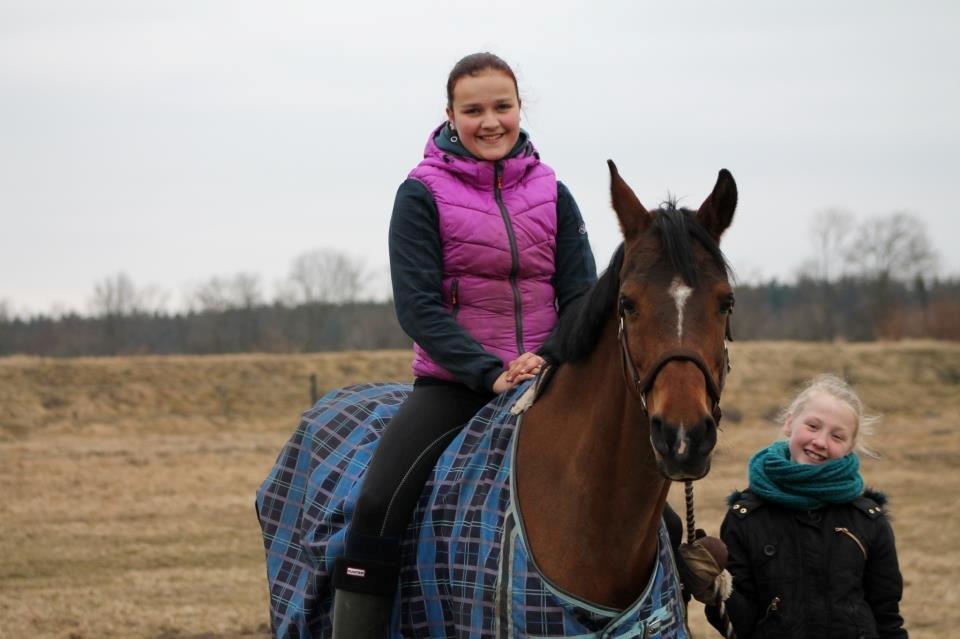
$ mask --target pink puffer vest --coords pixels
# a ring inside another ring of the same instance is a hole
[[[437,207],[443,255],[443,302],[459,323],[490,353],[500,358],[505,365],[522,353],[535,350],[545,341],[557,321],[554,289],[551,281],[555,271],[557,182],[553,170],[541,162],[531,143],[516,156],[494,163],[459,156],[441,151],[433,141],[439,129],[430,134],[422,161],[408,176],[423,183],[432,194]],[[454,376],[434,361],[418,344],[414,344],[414,375],[454,380]]]

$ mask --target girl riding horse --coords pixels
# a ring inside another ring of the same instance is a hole
[[[719,240],[733,218],[738,193],[731,174],[721,170],[712,193],[695,212],[670,206],[647,212],[610,162],[611,192],[624,240],[603,276],[564,316],[549,349],[552,372],[497,396],[449,444],[434,467],[400,545],[400,584],[389,625],[391,637],[480,639],[534,637],[687,638],[677,571],[662,517],[671,480],[697,479],[708,472],[720,417],[719,402],[728,365],[724,341],[734,300]],[[408,385],[360,385],[330,392],[307,413],[256,496],[266,551],[273,632],[283,639],[330,636],[333,568],[343,554],[363,475],[386,425],[411,391]]]
[[[429,134],[423,159],[398,190],[390,227],[390,262],[397,315],[402,327],[414,341],[414,389],[390,422],[367,471],[346,541],[346,550],[334,571],[335,603],[333,639],[384,638],[400,568],[400,542],[424,484],[439,455],[474,413],[497,395],[534,376],[544,361],[537,351],[553,329],[558,318],[596,281],[595,264],[579,210],[571,195],[544,163],[520,125],[520,102],[515,75],[508,65],[492,53],[479,53],[465,57],[454,66],[447,81],[447,120]]]

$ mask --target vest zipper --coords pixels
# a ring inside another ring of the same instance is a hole
[[[459,285],[459,281],[456,277],[452,282],[451,287],[451,313],[453,318],[457,317],[459,309],[459,296],[458,291]]]
[[[517,276],[519,268],[519,256],[512,224],[502,198],[502,166],[500,162],[495,162],[494,167],[495,171],[494,196],[504,222],[510,246],[511,256],[511,269],[509,278],[514,300],[517,352],[518,356],[526,351],[523,345],[522,313],[521,298],[517,282]]]
[[[835,532],[844,534],[850,537],[857,545],[861,551],[863,555],[864,559],[867,559],[867,552],[865,547],[858,537],[847,528],[845,527],[835,527]]]

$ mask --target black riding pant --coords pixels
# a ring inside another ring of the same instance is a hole
[[[478,393],[461,384],[429,378],[418,378],[410,395],[386,427],[365,475],[346,540],[345,557],[337,563],[334,573],[334,587],[360,592],[389,595],[396,589],[400,558],[400,542],[428,478],[440,454],[475,413],[495,396],[490,393]]]

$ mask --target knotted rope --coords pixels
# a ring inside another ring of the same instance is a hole
[[[685,480],[685,504],[686,510],[687,544],[693,544],[696,540],[696,532],[694,510],[693,483],[691,480]],[[720,632],[727,639],[737,639],[722,597],[718,595],[716,604],[718,608],[720,619]]]

